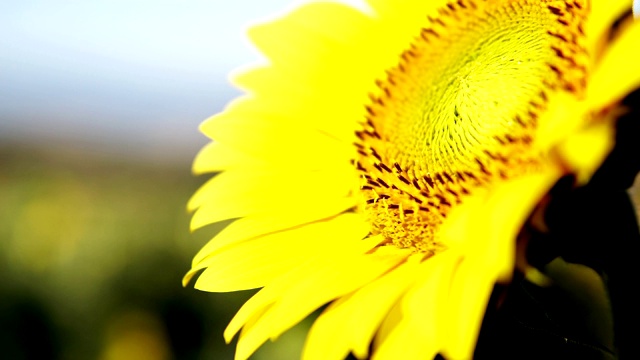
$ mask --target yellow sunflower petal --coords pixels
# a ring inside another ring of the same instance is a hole
[[[364,118],[365,108],[354,104],[361,104],[368,99],[367,92],[354,92],[351,84],[345,87],[336,88],[336,84],[341,82],[342,77],[303,78],[303,74],[292,74],[293,81],[298,87],[301,83],[314,85],[318,88],[326,88],[325,94],[320,97],[316,94],[308,94],[308,86],[296,89],[292,84],[290,89],[286,89],[288,80],[276,80],[282,76],[268,67],[269,71],[253,70],[245,74],[240,75],[236,81],[245,84],[252,84],[251,86],[258,89],[265,88],[263,92],[256,92],[256,96],[259,101],[253,107],[255,111],[265,114],[274,121],[284,124],[291,123],[294,128],[302,125],[315,130],[320,134],[331,139],[337,139],[349,144],[352,140],[358,124],[352,120]],[[274,80],[281,82],[277,91],[267,85],[260,86],[260,84],[273,84]],[[310,105],[314,108],[313,112],[308,111]],[[327,163],[322,160],[320,164]],[[328,102],[332,106],[327,106]],[[300,165],[308,164],[305,162]]]
[[[480,329],[484,312],[494,285],[495,279],[479,273],[478,270],[487,265],[485,262],[474,259],[465,259],[455,271],[450,293],[450,302],[448,306],[448,312],[445,316],[448,329],[446,337],[446,344],[443,350],[443,356],[448,359],[471,359],[475,348],[477,335]]]
[[[236,314],[225,330],[224,335],[226,341],[230,342],[233,337],[251,317],[253,313],[271,305],[285,293],[287,292],[290,287],[306,278],[317,271],[320,266],[326,266],[327,261],[326,254],[322,253],[316,253],[317,256],[312,256],[308,258],[299,266],[295,268],[271,282],[246,302]],[[343,251],[334,255],[339,259],[365,253],[373,248],[381,242],[380,238],[373,237],[360,241],[350,241],[342,245]]]
[[[277,171],[246,168],[223,172],[206,183],[193,195],[187,206],[190,211],[210,203],[221,203],[226,200],[244,196],[255,197],[257,201],[271,201],[276,197],[284,199],[291,194],[308,193],[310,189],[316,189],[317,193],[326,196],[332,196],[336,198],[347,196],[357,185],[350,164],[337,167],[337,171],[330,171],[325,169],[320,171]]]
[[[397,358],[399,354],[408,359],[432,359],[441,349],[445,336],[442,332],[443,324],[449,321],[443,313],[442,309],[447,307],[449,300],[448,296],[451,277],[460,260],[459,254],[452,250],[437,255],[421,264],[417,276],[419,280],[407,294],[403,297],[402,306],[403,317],[377,349],[372,358],[376,360],[392,360]]]
[[[372,80],[384,74],[384,68],[379,67],[375,58],[365,64],[359,61],[363,48],[372,48],[375,38],[368,37],[375,34],[372,21],[358,11],[340,4],[308,4],[295,11],[285,18],[253,28],[248,32],[253,41],[269,58],[271,66],[248,71],[235,77],[234,82],[247,89],[259,99],[261,104],[268,104],[277,111],[285,109],[288,114],[299,114],[295,119],[333,135],[353,137],[354,125],[353,119],[362,119],[365,110],[360,104],[367,100],[367,94],[375,89],[375,84]],[[325,21],[330,21],[333,25],[327,29]],[[345,78],[349,79],[348,87],[343,85]],[[336,52],[343,54],[340,58],[333,56]],[[312,112],[308,111],[310,104],[316,109]],[[274,80],[280,85],[273,88]]]
[[[225,228],[204,246],[193,259],[193,265],[194,267],[202,261],[205,257],[209,256],[216,251],[231,244],[257,237],[289,229],[317,221],[330,218],[351,208],[355,205],[354,199],[349,198],[345,198],[326,203],[317,203],[310,207],[302,208],[290,209],[277,214],[269,213],[255,215],[236,220]]]
[[[588,91],[588,97],[591,108],[597,110],[617,101],[640,86],[640,45],[640,20],[635,20],[616,40],[610,47],[603,56],[601,64],[590,80]]]
[[[591,11],[587,23],[586,30],[589,48],[592,52],[596,51],[596,46],[604,40],[603,37],[607,35],[609,29],[616,19],[620,17],[625,11],[629,11],[632,6],[632,0],[593,0],[591,3]]]
[[[351,91],[359,96],[366,95],[369,91],[378,90],[373,81],[385,75],[385,70],[395,65],[400,54],[418,34],[414,25],[422,24],[425,16],[434,10],[435,2],[415,2],[413,12],[403,11],[403,22],[390,27],[379,18],[372,18],[350,7],[335,3],[316,3],[308,4],[296,10],[283,19],[254,28],[249,34],[254,43],[266,54],[276,68],[286,74],[291,71],[300,71],[305,80],[310,77],[328,85],[328,87],[313,88],[316,94],[325,92],[331,98],[331,92]],[[344,78],[349,78],[349,86],[340,86],[334,82]],[[367,54],[367,62],[362,61],[363,54]],[[327,69],[327,73],[319,73],[319,69]],[[396,21],[395,17],[389,21]]]
[[[543,154],[547,154],[558,144],[564,141],[575,132],[586,126],[589,110],[586,103],[567,94],[558,94],[549,102],[547,111],[541,117],[539,121],[539,125],[536,130],[535,143],[536,148]]]
[[[375,281],[352,294],[333,304],[319,316],[311,329],[306,342],[303,354],[303,360],[314,360],[343,359],[351,350],[357,358],[367,358],[369,349],[369,345],[378,327],[392,306],[417,276],[417,270],[421,256],[415,256]]]
[[[399,354],[406,359],[433,359],[437,352],[436,348],[431,340],[426,341],[423,337],[415,333],[416,328],[403,322],[396,326],[388,337],[374,353],[371,360],[393,360],[398,359]],[[425,327],[431,327],[429,322]]]
[[[201,174],[221,171],[239,167],[245,167],[258,168],[266,166],[264,162],[237,151],[236,149],[226,146],[217,142],[211,142],[201,149],[194,160],[192,171],[196,174]]]
[[[267,285],[271,281],[312,257],[322,254],[330,255],[332,247],[328,245],[339,246],[355,239],[362,239],[368,232],[367,225],[359,215],[351,213],[340,215],[330,220],[313,223],[301,228],[287,231],[278,232],[248,241],[230,245],[221,249],[205,258],[192,268],[190,275],[202,268],[207,268],[197,281],[195,287],[203,290],[220,292],[255,288]]]
[[[364,39],[367,32],[371,30],[373,23],[367,16],[355,9],[343,4],[327,2],[323,3],[308,3],[294,10],[286,16],[271,22],[252,27],[247,34],[255,45],[269,60],[273,64],[277,66],[281,64],[290,65],[291,69],[296,68],[300,65],[312,67],[326,59],[335,61],[332,46],[341,43],[345,45],[358,46],[349,40],[356,39]],[[348,64],[352,59],[345,58]],[[293,33],[291,29],[298,29]],[[325,25],[331,23],[330,27]]]
[[[399,54],[408,48],[408,41],[419,35],[419,30],[423,28],[425,24],[425,20],[427,16],[436,16],[438,9],[446,5],[448,1],[442,0],[422,1],[418,0],[398,1],[393,2],[386,0],[366,0],[374,11],[377,21],[381,22],[380,26],[385,31],[379,39],[381,48],[389,49],[387,56],[394,56],[391,61],[385,68],[391,67],[396,64]]]
[[[243,336],[259,323],[263,315],[273,306],[270,302],[269,304],[263,307],[258,309],[254,312],[250,314],[250,316],[247,320],[240,332],[240,336]],[[237,351],[234,356],[234,360],[246,360],[246,357],[244,357]],[[227,340],[227,343],[231,341]]]
[[[571,169],[575,169],[577,181],[582,184],[586,184],[602,163],[613,147],[615,134],[612,126],[608,123],[599,123],[575,134],[569,138],[559,146],[557,150],[559,155]]]
[[[374,353],[387,341],[395,329],[400,323],[404,319],[404,315],[402,309],[402,299],[398,299],[400,300],[394,303],[386,317],[383,320],[377,332],[372,345]]]
[[[344,359],[348,356],[350,349],[347,340],[349,334],[342,318],[338,318],[336,314],[343,315],[351,315],[347,312],[338,310],[344,308],[343,304],[353,297],[353,293],[342,297],[331,303],[318,319],[314,323],[307,337],[301,359],[306,360]]]
[[[487,264],[481,268],[489,274],[496,274],[497,278],[509,279],[513,268],[515,240],[520,229],[530,214],[536,204],[561,176],[561,170],[551,167],[544,171],[527,175],[502,183],[497,184],[491,191],[480,191],[466,199],[464,204],[453,210],[450,217],[443,225],[441,233],[444,242],[455,248],[464,248],[466,253],[475,258],[480,258]],[[483,234],[485,241],[476,241],[476,234]],[[509,209],[508,213],[499,209]]]
[[[264,315],[257,324],[239,338],[237,352],[242,359],[249,357],[268,338],[274,339],[322,305],[338,297],[346,294],[368,283],[403,261],[408,253],[383,256],[355,256],[327,261],[310,274],[300,281],[293,283]]]
[[[353,150],[345,144],[338,141],[334,138],[311,128],[299,118],[286,118],[282,116],[267,114],[244,113],[240,110],[231,111],[231,110],[208,119],[202,124],[201,130],[205,135],[252,157],[280,164],[300,164],[314,165],[314,168],[327,167],[344,160]],[[239,109],[250,108],[251,104],[248,99],[248,104]],[[273,146],[274,141],[279,146]]]
[[[509,280],[513,272],[515,257],[515,240],[519,231],[535,205],[560,177],[561,171],[551,168],[543,172],[520,177],[498,185],[495,189],[482,195],[474,195],[458,208],[453,211],[450,221],[443,225],[442,234],[451,246],[458,247],[465,246],[467,254],[456,271],[451,286],[450,301],[448,305],[447,322],[449,329],[445,356],[455,359],[466,359],[472,356],[475,345],[475,340],[479,331],[484,311],[495,281]],[[477,234],[483,234],[485,241],[477,241]],[[499,210],[509,208],[509,213]]]
[[[237,170],[222,173],[211,180],[198,190],[188,204],[189,209],[197,209],[191,221],[191,228],[195,229],[219,221],[257,214],[296,208],[303,209],[325,203],[330,205],[332,201],[343,202],[340,200],[350,196],[355,187],[354,176],[349,176],[350,171],[334,172],[327,171],[319,172],[292,172],[287,177],[283,171],[279,174],[267,172],[261,173],[257,170]],[[309,189],[315,189],[310,194]]]

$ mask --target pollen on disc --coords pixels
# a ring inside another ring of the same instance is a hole
[[[584,91],[587,59],[583,44],[583,23],[585,7],[581,2],[549,1],[464,1],[452,2],[440,10],[437,17],[427,16],[423,29],[417,29],[414,41],[398,60],[398,66],[388,70],[386,79],[378,81],[379,93],[371,96],[372,102],[366,105],[367,119],[357,134],[358,158],[354,161],[362,177],[361,189],[365,199],[362,207],[369,217],[373,234],[382,234],[395,246],[432,253],[441,250],[437,229],[452,208],[478,187],[533,171],[539,166],[539,156],[530,150],[539,116],[545,111],[550,92],[563,91],[578,93]]]

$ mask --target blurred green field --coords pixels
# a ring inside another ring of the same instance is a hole
[[[212,294],[182,287],[181,280],[196,252],[220,227],[213,226],[193,234],[188,231],[189,217],[184,207],[188,199],[206,177],[196,178],[190,174],[190,164],[157,164],[68,149],[37,150],[13,146],[0,149],[0,319],[0,358],[13,359],[232,359],[235,345],[225,345],[221,334],[229,320],[251,293]],[[307,322],[258,352],[254,359],[286,359],[298,357]]]
[[[233,359],[234,345],[224,345],[222,333],[228,321],[252,292],[212,294],[181,287],[181,278],[188,269],[193,255],[220,227],[215,225],[193,234],[188,231],[189,215],[184,208],[188,198],[208,177],[192,177],[189,163],[179,164],[154,163],[68,149],[37,150],[13,146],[0,149],[0,271],[0,348],[4,359]],[[309,320],[285,334],[278,342],[262,347],[252,359],[298,359]],[[640,191],[635,191],[635,198],[640,201]]]

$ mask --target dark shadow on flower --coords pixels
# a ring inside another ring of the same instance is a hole
[[[617,121],[615,147],[603,164],[586,186],[574,188],[572,177],[563,178],[550,192],[544,208],[544,230],[535,232],[536,226],[529,226],[525,229],[531,232],[527,250],[527,261],[553,280],[551,286],[537,286],[518,274],[510,285],[496,287],[486,314],[476,353],[476,359],[516,358],[521,359],[640,359],[640,351],[637,346],[637,325],[640,321],[640,310],[637,305],[635,285],[640,274],[637,267],[637,247],[640,243],[640,236],[636,211],[627,191],[640,171],[640,89],[623,99],[620,107],[626,111]]]

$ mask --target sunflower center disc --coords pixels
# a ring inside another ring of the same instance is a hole
[[[372,225],[372,234],[383,234],[389,244],[404,248],[411,248],[427,253],[434,253],[443,247],[438,243],[437,229],[451,208],[460,202],[478,186],[486,186],[497,179],[505,179],[532,171],[539,165],[538,156],[530,149],[539,114],[545,110],[549,92],[568,91],[580,95],[584,87],[587,60],[584,52],[582,27],[586,5],[581,1],[487,1],[477,0],[452,2],[440,9],[437,17],[430,16],[414,41],[402,55],[397,66],[389,70],[387,79],[378,82],[379,94],[372,96],[372,103],[367,106],[367,121],[357,133],[359,158],[355,162],[363,178],[361,189],[365,199],[363,207]]]

